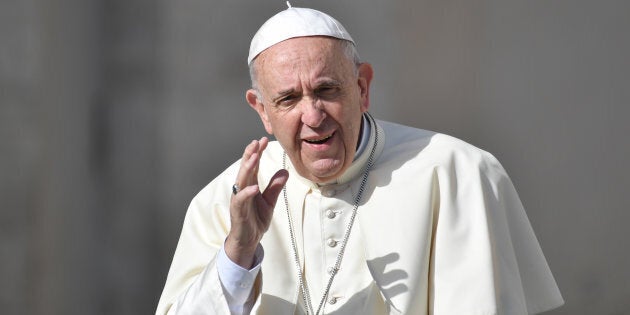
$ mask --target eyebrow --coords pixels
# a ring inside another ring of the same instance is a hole
[[[327,79],[317,84],[316,88],[322,87],[337,86],[342,86],[343,84],[343,82],[338,80],[332,79]]]
[[[334,79],[325,79],[320,82],[316,85],[315,90],[322,87],[335,87],[342,86],[344,82]],[[293,88],[288,88],[290,89],[283,90],[276,93],[276,96],[272,98],[272,102],[276,103],[279,100],[284,97],[293,94],[297,91]]]

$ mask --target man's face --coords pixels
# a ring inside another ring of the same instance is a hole
[[[300,175],[317,183],[329,182],[341,175],[350,165],[354,157],[360,131],[362,113],[369,108],[369,86],[372,76],[372,67],[368,64],[360,64],[358,75],[355,66],[346,56],[339,41],[326,37],[301,37],[286,40],[271,47],[258,56],[255,62],[259,95],[253,90],[249,90],[246,95],[248,102],[259,114],[267,132],[275,136],[282,146]]]

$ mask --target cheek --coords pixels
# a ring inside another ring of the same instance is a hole
[[[295,118],[293,118],[289,115],[284,115],[280,116],[274,115],[272,118],[270,115],[269,124],[269,128],[273,130],[273,134],[277,139],[282,141],[286,145],[292,145],[294,139],[296,139],[298,132],[298,125],[295,121]]]
[[[272,135],[274,134],[274,130],[272,125],[268,119],[263,118],[263,124],[265,129],[268,134]]]

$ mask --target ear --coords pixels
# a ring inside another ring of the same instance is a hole
[[[271,135],[273,134],[273,130],[260,95],[257,91],[253,89],[249,89],[246,93],[246,99],[249,105],[258,113],[266,131]]]
[[[373,70],[372,66],[368,63],[360,63],[358,70],[358,85],[360,89],[361,111],[364,112],[368,110],[369,106],[369,89],[373,76]]]

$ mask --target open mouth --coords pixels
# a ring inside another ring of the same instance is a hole
[[[322,144],[329,140],[334,134],[334,133],[332,134],[327,136],[319,139],[304,139],[304,141],[310,144]]]

